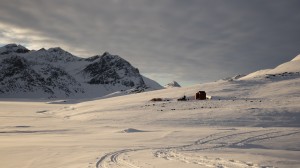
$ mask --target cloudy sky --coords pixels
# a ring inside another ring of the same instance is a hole
[[[140,69],[141,73],[163,84],[175,80],[184,85],[188,85],[216,80],[238,74],[245,74],[260,69],[270,68],[291,59],[300,53],[300,0],[294,0],[0,0],[0,45],[11,43],[19,43],[30,49],[46,48],[59,46],[76,55],[84,57],[100,54],[106,51],[120,56],[127,60]]]

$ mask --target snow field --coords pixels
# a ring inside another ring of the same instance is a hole
[[[29,100],[0,99],[0,159],[1,167],[10,168],[22,167],[27,168],[51,168],[55,167],[64,168],[110,168],[125,167],[162,168],[171,168],[178,167],[193,168],[197,167],[204,168],[210,167],[217,168],[300,168],[300,146],[300,79],[298,73],[294,72],[288,75],[282,73],[281,68],[290,65],[298,64],[298,58],[280,67],[280,74],[254,74],[238,79],[224,80],[182,88],[174,88],[103,99],[86,99],[60,100],[48,102]],[[210,100],[198,101],[192,99],[195,93],[203,89],[212,99]],[[187,95],[190,101],[178,102],[177,98]],[[168,101],[155,102],[149,101],[154,98],[161,98]]]

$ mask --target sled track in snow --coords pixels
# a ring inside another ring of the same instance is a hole
[[[181,146],[176,147],[160,148],[161,149],[154,148],[132,149],[126,149],[108,153],[101,157],[96,164],[96,168],[108,168],[112,165],[119,167],[136,168],[140,167],[123,158],[119,156],[122,154],[144,150],[154,150],[154,156],[158,159],[174,160],[182,162],[188,164],[192,164],[201,165],[207,167],[218,167],[243,168],[247,167],[256,168],[264,167],[269,168],[273,168],[273,166],[262,166],[251,162],[247,162],[235,160],[231,160],[220,158],[209,157],[205,156],[201,156],[201,151],[210,150],[216,150],[224,148],[246,148],[251,147],[252,143],[270,140],[276,138],[284,137],[289,136],[300,133],[300,131],[294,130],[284,131],[273,129],[261,129],[263,130],[247,131],[239,131],[235,130],[231,131],[226,131],[213,134],[210,135],[198,140],[192,144]]]
[[[163,158],[167,160],[177,160],[186,163],[192,164],[196,164],[208,167],[214,167],[243,168],[247,167],[256,168],[262,168],[260,167],[268,168],[272,168],[275,166],[269,165],[259,165],[251,162],[247,162],[236,160],[231,160],[220,158],[206,157],[208,156],[193,155],[196,152],[207,150],[214,150],[224,148],[247,148],[248,145],[254,142],[269,140],[276,138],[282,137],[289,136],[300,133],[300,131],[280,131],[273,129],[269,129],[270,130],[248,131],[249,132],[233,133],[228,134],[227,135],[228,131],[214,134],[208,136],[197,141],[193,144],[183,146],[167,150],[160,150],[155,153],[155,156],[158,157]],[[190,154],[191,151],[193,154]]]
[[[105,155],[100,158],[96,164],[96,168],[109,168],[109,163],[114,164],[121,167],[136,168],[140,168],[129,162],[119,158],[121,154],[128,153],[126,152],[131,152],[141,150],[146,150],[144,149],[125,149],[123,150],[117,151],[105,154]]]

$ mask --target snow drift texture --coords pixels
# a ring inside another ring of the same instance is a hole
[[[31,50],[31,51],[20,45],[10,44],[0,48],[0,97],[7,97],[42,98],[87,97],[100,97],[118,91],[124,94],[143,91],[161,89],[161,86],[155,82],[142,76],[137,68],[133,67],[129,62],[116,55],[112,55],[106,52],[102,56],[98,55],[88,58],[82,58],[75,56],[68,52],[60,48],[41,49],[37,51]]]

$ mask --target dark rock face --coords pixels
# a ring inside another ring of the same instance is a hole
[[[142,86],[145,84],[140,74],[138,69],[133,67],[130,63],[123,59],[117,56],[114,56],[107,53],[104,53],[99,59],[94,62],[90,64],[83,70],[86,75],[87,73],[89,77],[87,82],[90,84],[109,84],[114,85],[119,84],[123,85],[127,87],[135,87]]]
[[[53,92],[48,88],[44,86],[45,84],[45,80],[37,73],[32,69],[30,68],[29,63],[25,59],[18,56],[13,57],[2,60],[1,65],[3,65],[0,69],[0,86],[1,84],[0,92],[4,93],[7,92],[32,92],[38,89],[42,90],[47,93],[53,94]]]
[[[0,97],[5,97],[5,95],[23,95],[28,93],[33,94],[39,94],[43,97],[53,98],[57,97],[68,97],[76,95],[84,95],[90,87],[91,88],[95,89],[99,88],[100,97],[104,87],[106,93],[121,90],[136,90],[143,91],[148,88],[145,83],[137,68],[133,67],[129,62],[116,55],[112,55],[106,52],[101,56],[95,56],[88,58],[79,58],[60,48],[41,49],[36,51],[31,51],[20,45],[11,44],[0,48]],[[97,92],[97,90],[92,90],[92,92]]]
[[[70,96],[70,94],[79,92],[83,93],[83,89],[80,84],[71,76],[68,73],[61,69],[45,63],[41,64],[33,63],[26,60],[26,59],[19,56],[13,56],[2,60],[1,65],[0,72],[0,92],[3,93],[41,92],[46,93],[50,97],[56,97],[55,93],[58,90],[62,92],[67,96]]]

